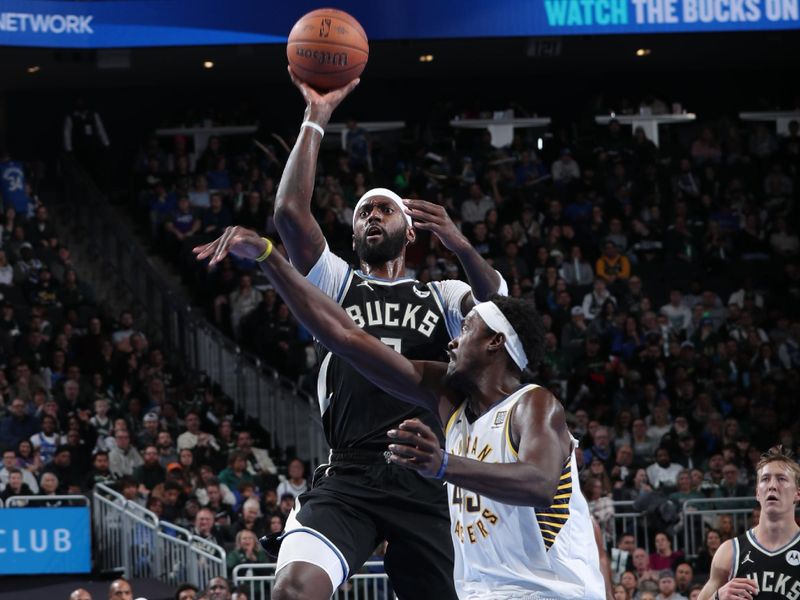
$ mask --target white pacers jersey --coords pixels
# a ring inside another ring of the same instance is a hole
[[[478,495],[448,483],[452,534],[455,551],[454,581],[460,600],[494,600],[515,598],[535,600],[569,600],[574,599],[605,600],[605,584],[599,569],[599,560],[592,523],[587,504],[580,491],[574,451],[575,443],[573,438],[573,451],[564,466],[557,491],[551,506],[539,508],[507,505]],[[512,444],[509,427],[513,408],[522,395],[537,386],[528,385],[515,392],[470,423],[464,413],[466,404],[462,404],[450,418],[446,428],[446,451],[455,455],[491,463],[513,463],[518,461],[517,451]]]

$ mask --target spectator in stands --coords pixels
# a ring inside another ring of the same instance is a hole
[[[84,486],[88,491],[92,490],[96,484],[100,483],[111,486],[117,479],[114,474],[110,472],[109,456],[107,451],[96,451],[92,458],[92,469],[88,474]]]
[[[219,577],[214,577],[209,581],[206,593],[208,597],[208,600],[231,600],[231,587],[229,582],[225,578]]]
[[[608,291],[605,280],[598,277],[594,281],[592,291],[586,294],[583,299],[582,308],[584,317],[588,320],[592,320],[598,316],[606,302],[609,301],[616,304],[616,298]]]
[[[245,429],[236,434],[236,449],[243,454],[247,463],[247,468],[248,472],[257,477],[263,477],[269,474],[273,475],[277,474],[277,468],[269,455],[268,451],[264,449],[253,447],[253,442],[251,433]]]
[[[143,460],[136,448],[131,445],[130,438],[130,433],[126,430],[120,428],[115,431],[113,439],[114,441],[114,446],[109,452],[109,463],[111,472],[117,477],[132,476],[135,468],[143,465]]]
[[[584,456],[583,463],[588,466],[594,458],[598,458],[607,468],[612,459],[611,450],[611,442],[608,428],[604,426],[599,426],[594,432],[592,436],[592,446],[584,450]]]
[[[676,479],[677,485],[677,490],[669,495],[669,499],[673,501],[677,506],[681,506],[686,500],[695,499],[701,499],[705,497],[699,490],[693,488],[692,484],[691,473],[690,469],[683,469],[678,474]]]
[[[748,497],[753,495],[753,491],[751,487],[745,483],[739,481],[740,474],[739,469],[734,463],[726,463],[722,469],[722,480],[716,489],[715,496],[723,498],[744,497]],[[729,508],[733,505],[726,504],[725,506]]]
[[[566,185],[576,180],[579,180],[581,175],[580,168],[577,162],[575,161],[569,148],[563,148],[560,153],[559,159],[552,164],[551,168],[551,172],[554,183],[558,185]]]
[[[143,427],[137,434],[137,447],[143,448],[149,445],[157,445],[159,430],[159,416],[154,412],[148,412],[143,419]]]
[[[624,573],[633,569],[633,560],[632,556],[635,549],[635,538],[633,534],[629,533],[622,533],[618,538],[616,547],[611,547],[608,553],[610,569],[612,574],[612,580],[619,583]]]
[[[0,468],[0,491],[2,491],[9,481],[9,475],[12,469],[20,470],[22,474],[22,481],[31,489],[33,493],[37,493],[39,488],[36,478],[30,470],[22,468],[18,465],[16,452],[11,449],[5,449],[2,455],[2,468]]]
[[[215,524],[215,515],[211,509],[204,507],[199,510],[196,516],[194,526],[192,533],[202,539],[217,545],[222,546],[226,543],[227,537],[222,527]]]
[[[220,450],[213,436],[201,430],[201,418],[199,413],[195,411],[189,411],[185,417],[185,421],[186,431],[179,435],[177,441],[177,446],[179,450],[187,449],[192,450],[199,446],[201,448],[210,448],[216,451]]]
[[[661,447],[656,450],[655,458],[656,462],[647,468],[647,473],[648,479],[653,487],[657,489],[661,487],[670,488],[674,488],[677,483],[677,475],[681,472],[682,468],[680,464],[672,462],[670,457],[669,450],[665,447]]]
[[[0,496],[0,500],[6,501],[13,496],[31,496],[36,494],[24,480],[24,476],[22,471],[16,467],[12,467],[6,471],[7,480]]]
[[[704,543],[697,556],[694,562],[694,571],[700,575],[709,575],[711,563],[716,552],[719,548],[722,542],[721,538],[717,530],[713,529],[709,529],[706,531]]]
[[[671,570],[684,555],[681,550],[673,551],[671,540],[666,533],[658,532],[655,536],[655,545],[656,551],[650,555],[649,565],[656,570],[668,569]]]
[[[159,461],[162,466],[166,468],[169,464],[178,462],[178,454],[171,435],[169,431],[163,430],[158,432],[156,445],[159,451]]]
[[[197,217],[190,203],[189,196],[182,194],[178,196],[177,207],[168,217],[164,225],[164,231],[166,235],[166,244],[168,251],[176,255],[179,248],[183,241],[196,234],[201,228],[201,221]]]
[[[684,561],[677,564],[675,570],[675,574],[676,592],[688,598],[690,594],[693,582],[694,574],[692,566],[687,562]]]
[[[115,580],[110,584],[108,596],[109,600],[133,600],[133,592],[130,583],[124,579],[120,578]]]
[[[230,490],[237,490],[240,483],[245,482],[254,482],[253,475],[247,471],[247,462],[245,457],[240,451],[235,451],[229,454],[228,462],[228,466],[219,473],[219,482],[226,484]]]
[[[640,547],[635,549],[633,553],[633,562],[636,576],[640,584],[647,581],[653,582],[657,583],[658,579],[659,571],[653,568],[650,563],[650,556],[645,549]]]
[[[259,538],[265,534],[266,525],[262,516],[258,499],[253,496],[243,503],[240,516],[232,526],[231,534],[235,534],[244,529],[251,531]]]
[[[58,478],[59,484],[59,493],[69,493],[72,487],[80,487],[82,475],[78,473],[72,463],[72,455],[69,447],[65,445],[61,445],[55,451],[51,462],[45,466],[43,474],[52,473]]]
[[[5,447],[15,447],[21,439],[28,439],[36,433],[39,429],[36,419],[27,413],[27,407],[25,401],[20,398],[13,398],[8,409],[9,414],[0,423],[0,446]]]
[[[620,253],[620,249],[614,241],[607,239],[604,245],[604,250],[602,255],[598,259],[596,263],[596,272],[597,276],[605,281],[610,286],[620,290],[624,289],[622,285],[631,276],[631,266],[627,257]]]
[[[298,458],[293,458],[289,463],[287,468],[288,474],[288,478],[280,483],[277,489],[277,494],[282,503],[285,495],[290,494],[294,497],[296,497],[308,490],[308,483],[305,477],[305,467],[303,462]]]
[[[196,586],[192,584],[187,583],[179,586],[176,591],[174,600],[197,600],[199,590]]]
[[[227,555],[227,564],[228,574],[232,577],[234,568],[239,564],[256,563],[265,563],[269,561],[267,555],[258,542],[258,537],[252,530],[246,529],[240,529],[235,536],[235,549]]]
[[[488,211],[496,207],[495,203],[490,196],[484,193],[479,184],[474,183],[470,185],[468,197],[462,202],[461,209],[461,217],[463,222],[469,224],[474,224],[484,220]]]
[[[253,287],[252,282],[252,277],[247,274],[243,274],[239,279],[239,286],[229,296],[227,302],[230,308],[230,312],[231,326],[237,338],[240,332],[239,328],[241,320],[254,310],[261,303],[263,296],[261,292]]]
[[[44,472],[40,479],[40,487],[39,496],[51,496],[59,494],[60,483],[57,476],[51,472]],[[62,501],[47,501],[42,505],[50,507],[60,506]]]
[[[656,600],[687,600],[686,597],[681,595],[676,592],[676,584],[674,572],[670,569],[664,569],[660,571],[658,585],[659,593],[656,597]]]
[[[595,277],[594,272],[590,264],[583,257],[582,248],[577,244],[573,244],[570,250],[570,258],[562,263],[560,268],[559,275],[564,278],[567,284],[571,286],[588,286],[594,281]]]
[[[82,588],[78,588],[71,593],[68,600],[92,600],[92,596],[86,589]]]
[[[158,448],[154,445],[146,445],[142,453],[143,463],[134,469],[133,476],[139,486],[139,492],[143,495],[147,496],[159,484],[164,482],[166,478],[166,471],[159,461],[159,455]]]

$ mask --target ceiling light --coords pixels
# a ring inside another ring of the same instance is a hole
[[[419,57],[419,61],[425,63],[429,63],[433,61],[435,57],[431,54],[426,54],[424,55],[420,55]]]
[[[636,56],[638,57],[642,57],[649,56],[651,53],[651,49],[647,48],[640,48],[636,50]]]
[[[34,74],[40,71],[40,66],[36,65],[35,65],[27,68],[27,72],[30,74]]]
[[[210,69],[214,68],[215,64],[213,61],[207,60],[203,62],[203,67],[206,69]]]

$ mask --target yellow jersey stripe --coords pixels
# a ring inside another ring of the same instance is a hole
[[[511,408],[506,416],[505,429],[505,435],[508,448],[511,453],[515,458],[519,459],[518,453],[513,444],[510,431],[510,425],[515,405],[511,407]]]
[[[571,492],[569,493],[561,494],[554,496],[554,500],[557,500],[570,498],[571,494]]]
[[[537,513],[537,517],[564,519],[564,521],[566,521],[568,517],[568,513],[561,514],[549,513]]]
[[[568,479],[571,478],[571,473],[567,472],[568,473],[564,473],[560,476],[560,480]]]
[[[540,526],[552,527],[560,530],[564,525],[566,523],[555,523],[547,521],[538,521]]]
[[[571,489],[572,485],[572,483],[570,482],[568,482],[557,487],[557,490],[567,489]]]
[[[449,432],[456,420],[458,415],[461,413],[463,405],[455,410],[449,418],[445,428],[445,436]]]

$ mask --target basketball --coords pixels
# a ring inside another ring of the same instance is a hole
[[[314,88],[324,91],[342,87],[360,75],[366,66],[369,52],[368,40],[365,31],[355,18],[343,11],[325,8],[312,11],[300,18],[290,32],[287,45],[287,57],[293,71],[297,77]]]

